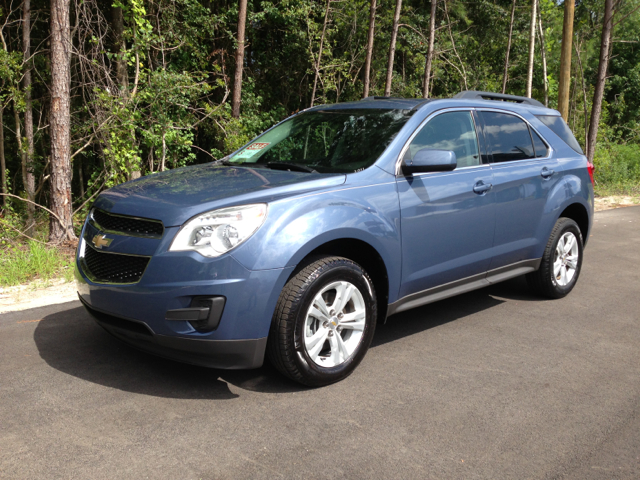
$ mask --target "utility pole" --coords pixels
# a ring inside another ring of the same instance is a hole
[[[565,121],[568,121],[569,105],[569,100],[571,73],[571,61],[572,47],[575,0],[565,0],[562,44],[561,48],[560,71],[558,91],[558,109]]]

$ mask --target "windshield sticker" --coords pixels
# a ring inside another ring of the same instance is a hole
[[[243,151],[234,158],[250,158],[256,154],[263,149],[270,145],[270,142],[265,142],[261,143],[253,143]]]

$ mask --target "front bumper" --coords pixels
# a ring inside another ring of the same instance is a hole
[[[97,283],[84,273],[80,253],[76,263],[75,277],[79,296],[83,304],[101,326],[115,336],[139,349],[164,357],[192,364],[215,368],[256,368],[262,365],[271,319],[280,293],[294,267],[254,271],[248,270],[230,255],[207,259],[194,252],[168,252],[166,246],[172,232],[156,244],[155,252],[150,249],[141,253],[151,256],[140,282],[128,284]],[[226,299],[220,319],[213,331],[199,331],[192,322],[175,317],[193,308],[194,299],[202,297],[222,297]],[[127,252],[140,245],[146,248],[142,240],[132,245],[134,239],[123,245],[122,239],[116,237],[108,250],[114,253]],[[80,242],[88,242],[95,233],[86,225]]]
[[[267,338],[236,340],[215,340],[187,338],[154,334],[145,323],[130,319],[117,317],[91,307],[80,295],[79,299],[98,324],[115,337],[140,350],[162,357],[190,364],[211,368],[234,369],[245,369],[258,368],[262,366],[267,342]]]

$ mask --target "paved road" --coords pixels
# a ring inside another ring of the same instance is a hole
[[[516,479],[532,478],[605,479],[640,479],[640,207],[598,213],[579,285],[566,300],[548,301],[533,297],[519,279],[392,317],[376,334],[373,347],[355,374],[339,384],[316,390],[298,388],[269,367],[247,372],[214,371],[181,365],[136,352],[110,337],[93,323],[77,302],[0,316],[0,479],[73,479],[353,478]]]

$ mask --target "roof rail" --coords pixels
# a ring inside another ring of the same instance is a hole
[[[475,99],[486,100],[508,101],[540,107],[545,107],[542,103],[534,99],[526,97],[482,91],[464,91],[455,95],[453,98]]]
[[[413,100],[411,99],[407,99],[402,97],[384,96],[369,96],[360,100],[360,101],[373,100]]]

